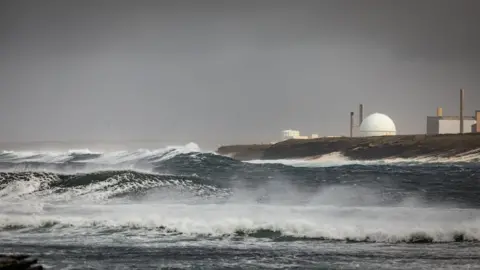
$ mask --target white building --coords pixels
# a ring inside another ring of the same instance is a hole
[[[431,134],[456,134],[460,133],[460,117],[456,116],[427,116],[427,129],[426,133],[430,135]],[[464,116],[463,133],[469,133],[474,132],[474,128],[476,121],[475,117],[471,116]]]
[[[362,122],[360,126],[360,136],[364,137],[371,136],[387,136],[396,135],[396,126],[391,118],[384,114],[378,113],[374,113],[365,118]]]
[[[283,130],[282,133],[282,140],[294,139],[295,138],[300,136],[300,131],[296,130],[293,130],[289,129],[287,130]]]
[[[290,129],[288,130],[283,130],[282,133],[282,140],[295,139],[307,139],[310,137],[306,136],[302,136],[300,135],[300,131],[296,130],[292,130]]]

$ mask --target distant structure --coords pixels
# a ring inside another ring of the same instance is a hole
[[[444,116],[442,108],[437,108],[437,116],[428,116],[427,119],[426,135],[443,134],[456,134],[460,133],[459,126],[462,126],[464,133],[478,132],[478,128],[476,118],[477,117],[480,118],[480,114],[477,110],[476,117],[473,116],[463,116],[463,125],[460,123],[462,122],[460,116]]]
[[[461,135],[462,134],[464,133],[464,90],[462,89],[460,89],[460,123],[460,127],[459,131]]]
[[[440,134],[461,134],[465,133],[478,132],[480,131],[477,122],[480,117],[479,111],[475,111],[475,116],[464,116],[464,90],[460,88],[460,97],[459,112],[459,116],[444,116],[442,107],[438,107],[436,116],[427,116],[427,124],[426,131],[427,135]]]
[[[300,131],[296,130],[293,130],[289,129],[287,130],[283,130],[282,133],[282,140],[292,139],[296,138],[300,136]]]
[[[480,127],[479,123],[480,119],[480,110],[476,110],[478,111],[475,111],[475,118],[476,122],[473,126],[472,124],[472,132],[475,133],[480,133]]]
[[[354,112],[350,112],[350,129],[349,134],[350,132],[350,137],[352,137],[356,136],[354,135],[359,133],[359,128],[363,121],[363,117],[364,109],[363,104],[359,104],[359,111],[358,124],[355,124],[354,116],[355,114]]]
[[[350,137],[353,137],[354,125],[354,112],[350,112],[350,129],[349,133]]]
[[[359,121],[358,126],[360,126],[362,124],[363,120],[363,104],[360,104],[359,107]]]
[[[282,133],[282,140],[295,139],[312,139],[319,138],[319,135],[317,134],[313,134],[309,137],[310,136],[304,136],[300,135],[300,131],[296,130],[289,129],[287,130],[283,130]]]
[[[364,137],[371,136],[389,136],[396,135],[396,126],[391,118],[384,114],[378,113],[374,113],[365,118],[362,122],[360,126],[360,136]]]
[[[282,133],[282,140],[295,139],[307,139],[310,137],[306,136],[302,136],[300,135],[300,131],[296,130],[289,129],[287,130],[283,130]]]

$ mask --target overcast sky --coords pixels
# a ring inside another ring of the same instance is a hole
[[[227,143],[267,142],[279,139],[281,129],[298,129],[303,133],[318,133],[322,135],[347,135],[349,131],[349,111],[358,111],[358,104],[363,102],[366,114],[380,112],[388,115],[396,122],[398,133],[425,133],[427,115],[435,115],[436,106],[443,106],[445,115],[458,115],[459,88],[466,88],[466,115],[473,115],[473,111],[480,108],[480,1],[360,0],[303,1],[261,0],[212,1],[208,0],[134,1],[37,1],[3,0],[0,4],[0,141],[155,139],[164,142],[187,143],[191,141],[208,146]]]

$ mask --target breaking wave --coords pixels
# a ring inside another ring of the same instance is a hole
[[[36,170],[41,169],[45,170],[66,169],[71,169],[76,172],[80,170],[94,171],[100,169],[115,169],[122,168],[127,169],[137,167],[140,169],[152,169],[154,164],[166,161],[179,155],[185,155],[189,154],[193,157],[202,153],[198,145],[194,143],[190,143],[184,146],[172,146],[156,150],[140,149],[133,151],[96,152],[85,149],[62,151],[2,151],[0,154],[0,169],[25,170]]]
[[[0,232],[15,232],[24,234],[55,233],[89,236],[136,235],[160,241],[164,238],[169,239],[177,237],[183,239],[234,239],[252,238],[279,241],[337,241],[360,242],[413,243],[480,241],[479,224],[478,211],[465,209],[424,209],[388,208],[322,207],[298,207],[269,205],[205,204],[199,206],[162,203],[143,203],[133,204],[112,203],[105,205],[84,205],[80,207],[66,206],[40,210],[24,215],[0,214]]]
[[[119,241],[136,241],[145,242],[179,239],[195,239],[226,240],[251,239],[273,241],[323,241],[415,243],[480,241],[479,185],[477,180],[478,168],[465,166],[450,167],[433,167],[420,163],[403,166],[382,161],[342,163],[343,157],[335,153],[310,162],[322,163],[326,166],[300,166],[289,161],[262,161],[242,162],[223,156],[201,151],[195,143],[181,147],[169,147],[157,150],[142,150],[126,152],[95,152],[87,150],[75,150],[64,152],[1,152],[0,157],[0,241],[23,241],[28,238],[52,240],[52,236],[58,235],[62,241],[90,236],[95,239],[105,237]]]
[[[355,243],[359,242],[372,243],[440,243],[463,242],[479,242],[480,239],[478,230],[474,228],[459,230],[446,231],[442,230],[434,231],[414,231],[395,234],[395,232],[376,231],[370,232],[351,232],[347,230],[336,235],[329,231],[321,232],[317,230],[314,232],[299,232],[294,229],[294,224],[283,230],[278,225],[272,226],[265,226],[265,228],[243,228],[239,226],[228,231],[223,231],[213,228],[209,229],[215,232],[182,232],[182,229],[174,228],[170,228],[161,225],[154,228],[131,223],[121,226],[112,226],[102,225],[102,222],[92,222],[89,227],[85,223],[80,228],[87,230],[97,229],[98,235],[123,232],[134,233],[136,232],[141,233],[145,231],[149,232],[151,237],[181,236],[185,239],[197,240],[201,239],[216,240],[242,240],[246,238],[263,239],[274,241],[341,241]],[[27,224],[13,224],[4,225],[0,229],[4,231],[11,231],[20,230],[24,233],[31,232],[50,232],[65,229],[67,233],[71,227],[76,227],[72,224],[61,223],[56,221],[44,221],[37,225]],[[296,227],[300,227],[299,223]]]
[[[200,162],[206,159],[223,164],[239,162],[234,160],[227,156],[223,156],[215,153],[202,151],[196,143],[190,143],[183,146],[171,146],[155,150],[145,149],[140,149],[133,151],[113,151],[109,152],[93,151],[86,149],[75,149],[64,151],[0,151],[0,171],[16,171],[37,170],[60,172],[92,172],[100,170],[109,170],[132,169],[144,171],[155,172],[163,163],[176,158],[181,159],[189,158],[189,162]],[[398,158],[391,158],[379,160],[353,160],[337,152],[315,157],[299,159],[257,160],[245,161],[249,164],[278,164],[296,167],[332,167],[356,165],[396,165],[403,166],[425,164],[468,164],[480,162],[480,150],[474,150],[452,157],[422,156],[410,159]]]

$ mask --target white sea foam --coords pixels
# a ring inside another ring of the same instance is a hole
[[[1,156],[3,153],[2,161],[20,162],[28,161],[43,162],[63,162],[68,161],[79,155],[92,155],[92,157],[84,160],[84,161],[95,162],[102,162],[114,164],[119,162],[132,161],[144,158],[154,158],[161,155],[163,159],[167,159],[176,156],[174,155],[196,152],[201,152],[200,147],[195,143],[192,142],[182,146],[168,146],[164,148],[156,149],[152,150],[148,149],[139,149],[135,151],[116,151],[110,152],[96,151],[92,151],[88,149],[73,149],[65,151],[21,151],[3,150],[0,154]]]
[[[116,229],[126,231],[134,229],[148,230],[152,234],[175,234],[180,233],[186,236],[233,236],[239,231],[252,234],[262,230],[279,231],[284,236],[346,240],[386,242],[411,241],[415,236],[424,239],[430,238],[435,242],[453,242],[458,234],[462,234],[465,240],[480,240],[480,220],[471,216],[479,217],[479,210],[402,208],[374,207],[298,206],[231,204],[215,204],[197,205],[153,203],[145,204],[123,204],[93,205],[57,205],[41,210],[34,207],[30,212],[23,211],[17,214],[0,214],[0,227],[24,226],[37,228],[54,223],[57,230],[63,228],[63,233],[99,233],[107,229]],[[169,231],[150,231],[162,227]]]
[[[360,199],[375,196],[364,189],[329,188],[318,192],[300,205],[294,202],[305,198],[305,194],[294,190],[286,194],[277,186],[263,186],[261,190],[270,194],[273,199],[267,204],[255,203],[256,192],[246,190],[238,197],[232,196],[230,200],[199,200],[201,194],[194,191],[216,188],[198,184],[194,189],[192,182],[183,182],[176,180],[155,182],[150,180],[124,185],[118,185],[124,175],[90,185],[71,189],[59,194],[57,190],[31,193],[35,189],[40,190],[41,183],[28,185],[15,183],[16,188],[7,188],[2,197],[0,211],[0,239],[14,239],[28,235],[38,236],[38,229],[48,233],[51,237],[56,235],[73,237],[103,235],[108,231],[110,236],[125,239],[135,236],[135,241],[148,242],[151,238],[171,237],[191,238],[206,237],[234,237],[241,233],[254,237],[271,239],[281,235],[285,237],[384,242],[412,241],[419,239],[437,242],[451,242],[457,240],[460,234],[464,240],[480,240],[480,210],[442,207],[427,207],[410,198],[395,206],[384,207],[376,206],[354,206],[361,205]],[[111,199],[110,195],[136,189],[140,186],[147,187],[158,187],[168,185],[178,189],[157,190],[142,200],[132,200],[125,198]],[[193,197],[180,197],[189,191]],[[224,190],[217,190],[216,195],[218,199]],[[371,203],[375,203],[375,198],[370,198]],[[243,190],[233,190],[235,194]]]
[[[202,151],[198,145],[192,142],[182,146],[170,146],[158,149],[140,149],[132,151],[109,151],[111,152],[92,151],[88,149],[75,149],[64,151],[15,151],[5,150],[0,153],[0,162],[10,164],[1,171],[28,171],[32,170],[39,171],[46,171],[64,173],[82,173],[93,172],[101,170],[130,170],[134,169],[146,172],[150,172],[157,162],[165,161],[181,154],[189,154],[193,157],[200,153],[212,153]],[[62,167],[61,171],[56,170],[55,165],[67,164],[73,165],[71,167]],[[46,165],[43,167],[32,165],[41,163]],[[84,165],[79,167],[74,165]]]
[[[298,167],[327,167],[351,165],[396,165],[394,164],[403,165],[411,165],[440,163],[450,163],[473,162],[480,161],[480,150],[474,150],[452,157],[421,156],[414,158],[389,158],[377,160],[359,160],[351,159],[338,152],[328,154],[318,157],[295,159],[258,160],[245,161],[253,164],[280,164]]]

